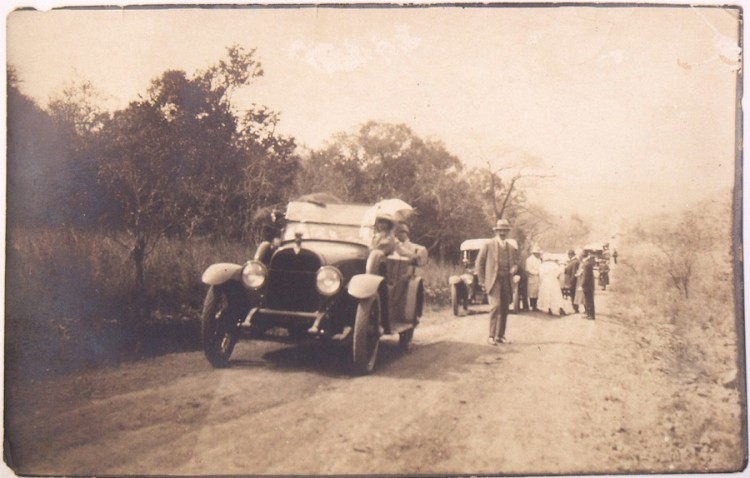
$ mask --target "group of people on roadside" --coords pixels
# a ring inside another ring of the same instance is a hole
[[[596,264],[596,258],[590,249],[584,249],[579,256],[573,249],[568,251],[568,260],[565,265],[561,264],[555,256],[548,254],[544,256],[538,247],[534,247],[525,262],[525,270],[528,278],[527,297],[519,297],[520,309],[546,312],[550,315],[565,316],[565,295],[569,297],[574,313],[579,313],[582,306],[584,318],[595,320],[595,313],[594,295],[595,283],[594,268]]]
[[[582,311],[584,319],[595,320],[596,316],[594,298],[596,257],[591,249],[585,247],[579,256],[573,249],[568,251],[568,261],[563,267],[552,254],[543,255],[539,247],[533,247],[528,258],[521,263],[516,244],[507,239],[511,228],[508,220],[500,219],[493,228],[495,237],[483,245],[477,256],[475,267],[479,282],[487,294],[490,307],[489,316],[490,321],[488,343],[494,345],[509,343],[506,333],[508,313],[512,302],[514,313],[524,310],[541,311],[551,315],[566,316],[563,289],[567,291],[575,314]],[[604,281],[603,290],[608,282],[608,265],[603,262],[605,268],[600,264],[600,284]]]

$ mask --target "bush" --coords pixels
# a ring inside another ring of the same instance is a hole
[[[450,289],[448,280],[451,275],[461,274],[462,270],[459,266],[451,264],[444,264],[432,261],[418,271],[419,275],[423,278],[425,287],[425,298],[427,307],[434,309],[438,309],[450,305]]]
[[[124,352],[120,325],[128,300],[127,280],[122,271],[126,270],[126,260],[109,239],[99,235],[83,234],[64,229],[30,229],[14,228],[8,232],[6,275],[6,355],[11,373],[15,370],[34,376],[56,371],[64,371],[108,359]]]
[[[666,326],[671,332],[668,337],[673,369],[677,372],[688,372],[710,379],[727,373],[737,366],[737,321],[741,319],[735,315],[734,285],[731,272],[731,257],[728,252],[729,248],[719,246],[710,254],[702,254],[694,265],[696,273],[691,276],[689,297],[675,285],[665,270],[655,266],[658,262],[659,250],[638,235],[625,235],[620,248],[623,252],[619,264],[613,274],[616,278],[616,287],[612,288],[614,313],[624,320],[632,321],[638,330],[647,333],[656,326]]]

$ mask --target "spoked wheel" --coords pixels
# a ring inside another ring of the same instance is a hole
[[[237,314],[233,309],[225,290],[218,286],[211,286],[205,299],[201,319],[201,333],[204,352],[208,360],[214,367],[220,368],[229,366],[229,360],[239,336],[239,326]]]
[[[374,369],[375,364],[379,347],[381,314],[380,303],[380,298],[377,293],[374,297],[360,301],[357,308],[354,327],[353,346],[353,367],[356,374],[366,374],[370,372]]]

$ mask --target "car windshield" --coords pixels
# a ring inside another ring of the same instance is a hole
[[[293,202],[288,205],[286,216],[287,223],[281,240],[294,240],[296,233],[301,233],[303,239],[315,239],[350,242],[369,245],[373,232],[375,213],[373,206],[357,204],[326,204],[307,202]]]
[[[473,249],[471,250],[464,250],[463,253],[463,261],[467,263],[472,267],[474,263],[479,252],[479,250],[477,249]]]

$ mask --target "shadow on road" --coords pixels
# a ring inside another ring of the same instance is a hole
[[[459,311],[459,315],[455,317],[462,317],[478,315],[486,314],[488,310],[477,310],[469,309],[467,310],[461,310]]]
[[[479,366],[495,364],[502,361],[504,355],[517,353],[512,344],[495,347],[483,344],[474,344],[465,342],[441,341],[424,345],[416,344],[407,352],[399,355],[396,361],[393,356],[388,360],[391,349],[387,348],[383,351],[383,360],[376,371],[378,375],[395,378],[444,381],[456,381],[471,368]],[[392,352],[398,355],[398,350]]]
[[[300,344],[283,346],[277,349],[263,353],[259,358],[230,360],[232,368],[253,368],[260,367],[280,372],[310,372],[326,376],[335,377],[352,376],[350,352],[344,347],[321,344]]]
[[[413,343],[408,351],[399,350],[397,338],[385,337],[381,342],[374,375],[387,377],[426,380],[454,381],[460,379],[461,374],[469,368],[479,365],[500,362],[504,355],[514,353],[513,345],[494,347],[483,344],[474,344],[463,342],[442,341],[428,344]],[[284,347],[263,353],[259,358],[238,358],[230,361],[231,367],[237,369],[265,368],[278,372],[307,372],[334,378],[348,378],[355,377],[351,364],[351,349],[344,346],[332,346],[324,344],[305,344]]]

